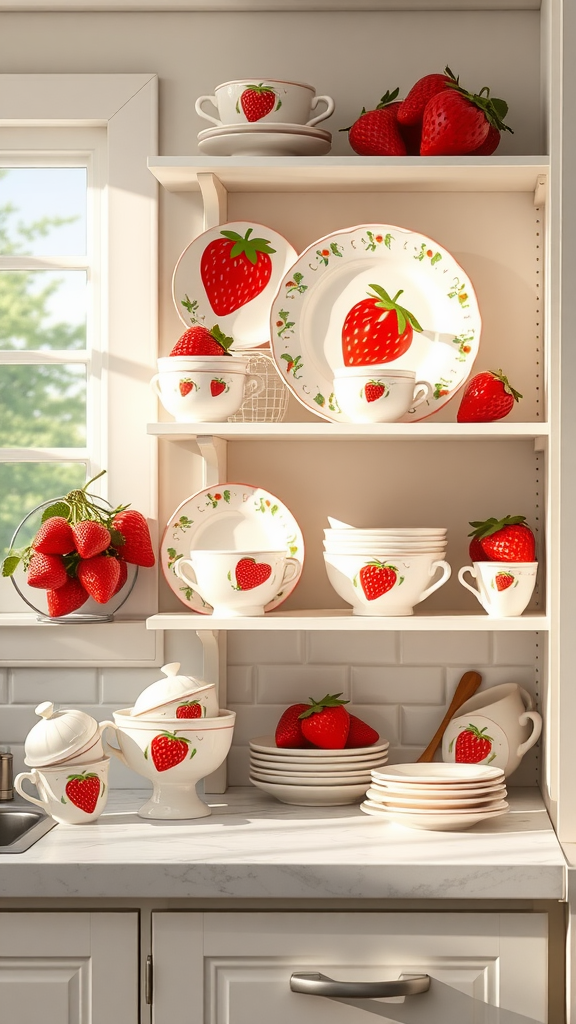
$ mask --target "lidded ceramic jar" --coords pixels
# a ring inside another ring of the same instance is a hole
[[[202,681],[190,676],[179,674],[180,663],[170,663],[161,668],[166,678],[156,681],[143,690],[136,700],[130,714],[135,717],[160,718],[196,718],[217,717],[219,710],[215,684]]]
[[[29,732],[25,741],[25,764],[31,767],[43,767],[71,760],[78,761],[84,753],[88,762],[102,757],[103,753],[100,741],[101,728],[96,720],[88,714],[79,710],[69,709],[55,710],[53,703],[47,701],[38,705],[34,711],[41,719]]]

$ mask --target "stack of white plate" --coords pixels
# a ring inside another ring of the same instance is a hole
[[[411,828],[439,831],[463,830],[483,820],[487,820],[506,813],[508,808],[504,772],[499,768],[471,764],[415,763],[388,767],[385,772],[372,770],[372,783],[360,808],[366,813],[399,823]]]
[[[371,780],[371,771],[387,764],[389,741],[380,739],[370,747],[337,749],[301,748],[278,748],[273,736],[257,737],[250,741],[250,781],[257,787],[268,793],[283,803],[312,806],[342,805],[357,802],[365,795]]]
[[[324,530],[324,549],[329,554],[344,554],[383,555],[387,558],[401,555],[434,554],[437,559],[443,559],[447,544],[447,528],[377,528],[363,529],[350,527],[345,529],[333,528]]]
[[[264,122],[265,123],[231,124],[204,130],[198,133],[198,148],[203,153],[214,156],[273,156],[294,155],[307,156],[327,154],[331,150],[332,137],[330,132],[318,127],[296,124]]]

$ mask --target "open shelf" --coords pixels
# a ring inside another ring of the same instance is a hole
[[[281,441],[312,440],[377,440],[455,440],[468,441],[487,440],[498,441],[548,438],[550,425],[546,423],[500,422],[477,424],[443,423],[436,422],[373,424],[338,424],[319,420],[314,422],[283,422],[181,423],[171,422],[149,423],[147,427],[148,434],[170,441],[192,441],[201,436],[215,436],[225,440],[277,440]],[[539,441],[539,448],[544,446]]]
[[[146,629],[157,630],[276,630],[325,631],[331,630],[364,631],[437,631],[441,630],[460,631],[527,631],[548,630],[550,625],[548,616],[539,612],[529,612],[517,617],[497,619],[484,614],[451,613],[421,614],[410,616],[383,617],[354,615],[350,609],[313,609],[272,612],[260,617],[217,617],[192,613],[159,613],[146,619]]]

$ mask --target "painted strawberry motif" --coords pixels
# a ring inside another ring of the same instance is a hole
[[[405,577],[398,576],[399,571],[395,566],[374,560],[361,568],[358,574],[359,581],[365,596],[369,601],[377,599],[387,592],[392,589],[395,584],[401,585]]]
[[[194,389],[198,390],[198,385],[190,378],[182,378],[179,382],[179,390],[182,397],[184,397],[190,393]]]
[[[197,701],[188,701],[178,706],[176,710],[176,717],[179,719],[193,719],[202,718],[204,710],[202,705]]]
[[[249,122],[254,122],[261,119],[274,110],[277,111],[282,105],[281,101],[272,87],[260,83],[259,85],[248,85],[241,94],[239,102],[246,117]],[[236,108],[239,113],[238,102]]]
[[[210,383],[210,389],[212,397],[218,397],[220,394],[225,393],[229,390],[229,387],[223,379],[219,378],[213,378]]]
[[[190,740],[175,733],[166,731],[153,738],[149,746],[144,750],[144,756],[147,760],[149,750],[155,769],[160,772],[166,771],[179,764],[189,756],[190,760],[196,753],[195,747],[190,751]]]
[[[235,573],[237,589],[245,591],[255,588],[267,581],[271,575],[272,569],[270,565],[266,563],[257,563],[254,558],[246,557],[237,562]]]
[[[354,305],[345,318],[342,330],[342,345],[344,366],[370,365],[377,363],[386,363],[399,358],[408,350],[412,342],[414,330],[421,332],[422,328],[412,313],[398,304],[397,300],[402,293],[402,289],[392,298],[380,285],[369,285],[374,294]]]
[[[387,386],[380,381],[376,380],[373,380],[366,384],[363,390],[365,399],[369,403],[376,401],[390,392]]]
[[[504,591],[510,587],[515,583],[515,578],[512,573],[503,571],[497,573],[494,579],[496,589],[500,592]]]
[[[92,772],[87,772],[69,776],[65,788],[65,792],[72,804],[88,814],[92,814],[95,810],[102,785],[102,793],[104,793],[105,785],[97,774]],[[62,796],[62,802],[66,801]]]
[[[226,316],[243,306],[261,293],[269,282],[272,271],[270,256],[275,251],[264,238],[250,238],[253,229],[249,228],[244,237],[234,231],[222,230],[220,239],[215,239],[207,245],[202,255],[200,269],[202,281],[211,307],[218,316]]]
[[[470,723],[466,728],[462,730],[456,738],[455,751],[455,761],[461,763],[478,763],[488,758],[492,750],[493,738],[486,734],[487,726],[480,730]],[[453,752],[454,740],[449,744],[449,751]],[[492,755],[491,760],[496,756]]]

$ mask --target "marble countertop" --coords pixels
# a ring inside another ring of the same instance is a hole
[[[566,864],[538,791],[518,789],[509,793],[510,813],[461,832],[429,832],[413,830],[364,815],[357,807],[311,808],[283,805],[255,788],[230,788],[225,795],[206,797],[213,815],[192,821],[152,822],[138,818],[136,812],[146,795],[139,791],[112,792],[106,811],[98,821],[84,826],[58,825],[23,854],[0,854],[0,898],[184,898],[521,899],[565,899]]]

